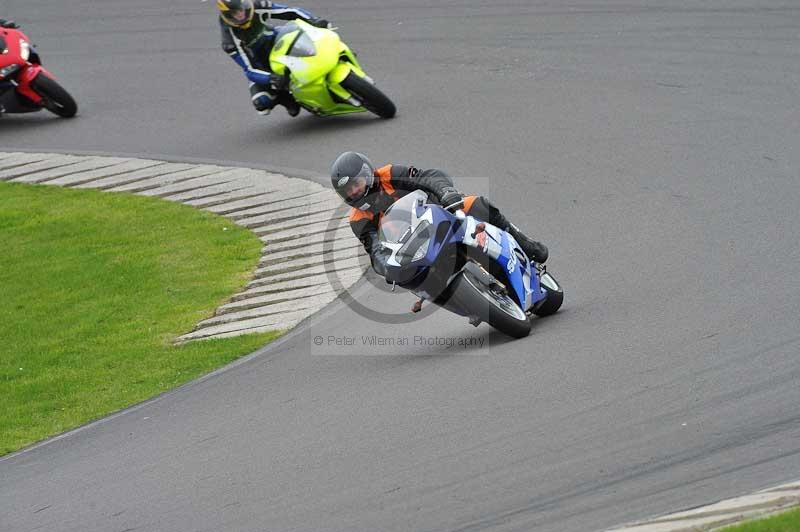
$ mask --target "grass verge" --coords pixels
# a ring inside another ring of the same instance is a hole
[[[218,216],[175,203],[131,195],[5,183],[0,183],[0,398],[0,456],[34,442],[75,427],[185,383],[254,350],[278,336],[278,332],[175,346],[173,340],[213,313],[216,307],[245,283],[257,263],[262,244],[255,235]]]
[[[800,532],[800,508],[763,519],[723,528],[720,532]]]

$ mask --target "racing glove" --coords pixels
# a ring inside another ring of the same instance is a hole
[[[289,80],[287,76],[280,75],[275,73],[270,73],[270,81],[269,86],[275,91],[282,91],[286,89],[288,85]]]
[[[380,276],[385,278],[387,264],[390,253],[384,248],[380,242],[376,231],[371,231],[362,237],[361,236],[361,241],[370,256],[370,259],[373,270]]]
[[[16,24],[13,20],[0,19],[0,27],[11,29],[18,29],[20,26]]]
[[[320,28],[330,29],[332,27],[331,23],[328,20],[320,18],[309,22],[314,26]]]
[[[440,204],[447,210],[455,210],[459,208],[463,205],[464,196],[453,187],[445,187],[441,189],[440,196]]]

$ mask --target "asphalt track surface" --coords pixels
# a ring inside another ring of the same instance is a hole
[[[586,531],[754,491],[800,477],[800,251],[800,175],[800,6],[791,1],[525,1],[313,0],[304,5],[335,22],[374,78],[399,105],[397,120],[288,118],[282,110],[265,120],[251,112],[243,77],[219,48],[211,4],[195,0],[87,1],[4,0],[2,14],[23,22],[46,62],[82,104],[80,117],[68,123],[43,115],[0,118],[0,148],[103,152],[222,160],[296,168],[322,174],[338,151],[360,149],[377,160],[441,167],[460,177],[461,188],[488,194],[515,221],[551,246],[551,268],[568,293],[562,313],[536,322],[531,337],[515,342],[439,311],[409,324],[376,322],[341,304],[243,363],[143,406],[0,463],[0,529],[6,531],[503,530]],[[413,299],[363,282],[354,294],[359,302],[385,312],[407,312]],[[480,342],[484,347],[414,346],[414,336]],[[364,347],[361,335],[410,339],[410,346]],[[354,338],[354,347],[328,346],[328,336]]]

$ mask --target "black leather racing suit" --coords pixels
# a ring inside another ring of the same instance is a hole
[[[369,254],[373,268],[380,276],[385,276],[385,263],[387,256],[381,252],[381,246],[377,237],[381,215],[396,201],[414,190],[421,190],[427,193],[430,200],[443,204],[442,199],[448,190],[454,190],[454,184],[451,178],[441,170],[435,169],[421,170],[411,166],[389,164],[376,170],[374,183],[365,205],[359,209],[352,208],[349,219],[351,228]],[[510,223],[500,211],[484,196],[472,196],[465,199],[465,211],[469,214],[507,231],[514,237],[528,256],[541,264],[547,260],[548,250],[544,245],[531,239]]]

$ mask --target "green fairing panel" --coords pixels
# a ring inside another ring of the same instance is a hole
[[[285,75],[287,67],[290,73],[290,89],[297,102],[309,110],[323,116],[365,112],[364,108],[336,101],[333,95],[342,100],[348,100],[352,95],[341,86],[341,82],[352,72],[361,77],[367,77],[355,56],[349,48],[334,31],[322,28],[317,28],[302,21],[297,21],[279,28],[276,43],[270,55],[270,65],[274,73]],[[299,41],[298,50],[294,52],[295,44]]]

